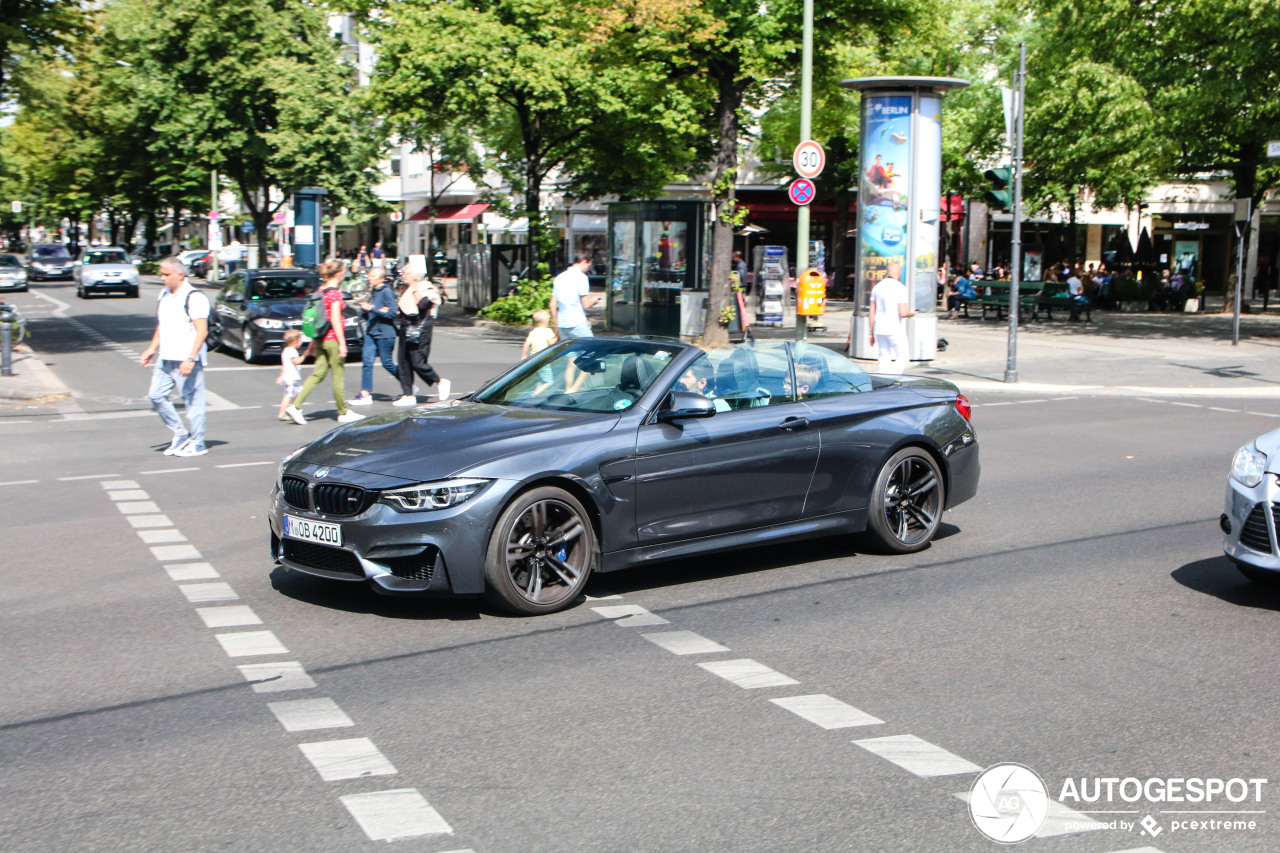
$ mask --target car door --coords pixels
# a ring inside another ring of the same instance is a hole
[[[766,343],[722,348],[701,356],[676,382],[675,389],[699,391],[713,398],[718,412],[711,417],[668,423],[653,420],[638,429],[635,491],[638,545],[649,545],[717,535],[794,521],[801,516],[819,452],[818,431],[809,427],[811,411],[790,393],[788,356],[784,343]]]
[[[244,347],[242,328],[244,312],[244,273],[235,273],[230,276],[216,300],[216,312],[224,341],[231,341],[235,346]]]

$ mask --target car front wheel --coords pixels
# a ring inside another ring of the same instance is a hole
[[[245,362],[251,364],[255,362],[261,354],[261,349],[251,331],[246,327],[243,332],[244,346],[242,351]]]
[[[595,534],[588,513],[577,499],[559,488],[541,487],[522,494],[505,509],[492,532],[486,560],[486,597],[491,603],[519,614],[536,615],[559,611],[574,602],[584,587],[597,560]]]
[[[886,463],[877,477],[869,510],[869,529],[875,540],[889,552],[899,554],[916,552],[925,548],[937,532],[945,504],[945,489],[940,469],[931,455],[920,447],[908,447],[894,454]]]

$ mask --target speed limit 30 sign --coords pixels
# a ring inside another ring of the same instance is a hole
[[[806,140],[797,145],[793,154],[793,165],[796,171],[801,177],[811,179],[815,178],[822,173],[825,165],[825,151],[819,143],[813,140]]]

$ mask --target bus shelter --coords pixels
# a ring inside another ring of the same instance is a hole
[[[622,334],[655,335],[672,337],[702,335],[710,265],[709,202],[687,200],[616,202],[608,205],[607,327]]]

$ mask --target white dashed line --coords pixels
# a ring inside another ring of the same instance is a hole
[[[149,501],[138,501],[136,502],[122,502],[114,504],[122,514],[140,514],[147,513],[154,514],[160,512],[159,508],[156,503]]]
[[[183,542],[187,541],[185,536],[178,530],[174,528],[167,529],[145,529],[137,531],[137,534],[142,541],[147,544],[157,544]]]
[[[670,632],[641,634],[644,638],[676,655],[685,655],[727,652],[732,650],[691,631],[672,631]]]
[[[369,738],[354,738],[341,740],[299,744],[299,748],[314,767],[324,781],[330,781],[396,774],[397,770],[382,754]]]
[[[112,473],[110,474],[103,474],[87,475],[64,477],[59,477],[58,480],[64,482],[86,480],[100,480],[121,476],[118,474]]]
[[[178,587],[191,603],[200,603],[218,601],[233,600],[239,598],[228,583],[207,583],[203,584],[189,584]]]
[[[623,627],[637,627],[664,624],[669,624],[668,620],[651,613],[646,608],[636,605],[619,605],[615,606],[596,607],[592,610],[606,619],[614,620],[614,624]]]
[[[252,684],[253,691],[259,693],[281,692],[313,688],[317,685],[300,663],[291,661],[255,664],[237,665],[245,680]]]
[[[816,694],[796,697],[775,698],[770,701],[822,728],[829,730],[843,728],[883,724],[883,721],[826,694]]]
[[[1111,851],[1111,853],[1163,853],[1163,851],[1158,848],[1147,846],[1146,847],[1129,849],[1121,851]]]
[[[133,480],[116,480],[112,481],[105,481],[100,484],[105,490],[127,489],[135,489],[139,488],[139,484]]]
[[[206,607],[197,608],[196,612],[208,628],[216,628],[258,625],[263,624],[261,618],[256,615],[249,606],[242,605],[232,605],[228,606]]]
[[[0,486],[8,486],[21,485],[34,484],[40,482],[37,480],[18,480],[16,481],[12,481],[0,482]]]
[[[163,562],[173,562],[191,560],[199,560],[202,556],[198,549],[191,545],[169,545],[153,546],[149,549],[157,560]]]
[[[200,467],[182,467],[180,468],[161,469],[144,471],[140,472],[143,475],[152,475],[184,472],[199,471]]]
[[[944,749],[911,734],[852,741],[857,745],[919,777],[930,777],[979,772],[982,768]]]
[[[235,468],[268,465],[277,464],[277,462],[271,461],[257,461],[253,462],[235,463],[217,465],[214,467],[221,469]]]
[[[1209,406],[1208,409],[1212,411],[1215,411],[1227,413],[1238,413],[1240,410],[1219,407]]]
[[[334,700],[326,698],[295,700],[271,703],[267,705],[287,732],[294,732],[343,727],[350,727],[355,725],[349,716],[341,710]]]
[[[452,834],[453,830],[443,818],[422,796],[416,789],[411,788],[342,796],[340,800],[372,841],[389,841],[435,834]],[[475,853],[469,850],[453,853]]]
[[[149,500],[150,496],[145,490],[139,489],[127,489],[123,490],[115,490],[107,492],[108,497],[114,501],[126,501]]]
[[[1176,406],[1196,408],[1204,408],[1204,406],[1200,404],[1194,404],[1181,402],[1171,401],[1168,404]]]
[[[166,515],[160,514],[155,515],[138,515],[128,516],[126,519],[135,530],[145,528],[165,528],[174,526],[172,522]]]
[[[167,565],[163,568],[173,581],[183,581],[209,579],[220,577],[219,573],[207,562],[195,563]]]
[[[1264,417],[1275,418],[1280,417],[1280,414],[1270,413],[1256,412],[1250,411],[1245,414]]]
[[[1036,832],[1035,837],[1044,838],[1108,828],[1103,824],[1083,813],[1075,811],[1050,798],[1047,803],[1047,813],[1044,821]],[[969,791],[954,794],[954,796],[967,803],[969,799]]]
[[[239,632],[214,635],[229,657],[240,657],[279,654],[287,654],[288,650],[276,637],[272,631],[265,631]]]
[[[754,660],[748,659],[699,663],[700,667],[745,689],[793,685],[799,682]]]

